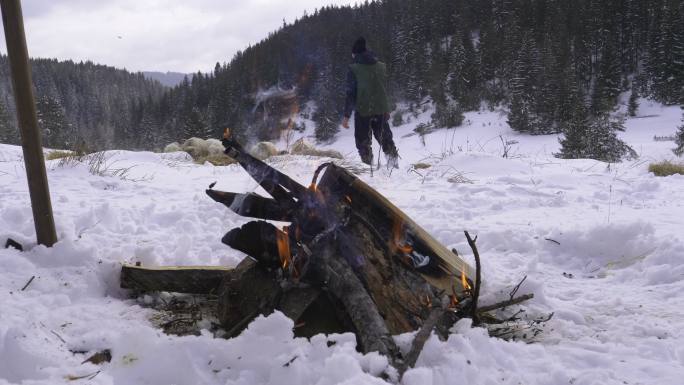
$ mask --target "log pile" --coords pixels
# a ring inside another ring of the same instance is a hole
[[[206,192],[208,196],[240,215],[259,219],[227,232],[222,242],[249,255],[234,269],[169,268],[151,269],[125,265],[122,274],[122,287],[144,290],[161,290],[194,293],[212,293],[218,295],[218,317],[228,336],[236,336],[257,316],[279,310],[295,321],[295,334],[306,336],[322,333],[350,331],[356,334],[360,349],[366,352],[377,351],[388,356],[393,364],[400,368],[412,365],[411,353],[404,361],[391,336],[419,329],[428,336],[433,328],[444,333],[458,318],[476,314],[474,294],[479,287],[474,270],[453,252],[447,249],[383,196],[352,174],[332,163],[323,164],[316,171],[310,186],[305,187],[249,154],[226,132],[223,142],[227,155],[236,160],[271,197],[219,191],[210,187]],[[290,223],[280,229],[267,220]]]

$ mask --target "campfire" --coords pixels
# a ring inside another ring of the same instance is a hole
[[[444,336],[455,321],[466,316],[478,319],[477,298],[479,291],[479,256],[473,239],[466,235],[476,257],[478,268],[474,270],[454,252],[447,249],[383,196],[347,170],[333,163],[323,163],[315,172],[310,185],[305,187],[284,174],[250,155],[226,130],[223,140],[226,154],[235,159],[270,196],[213,190],[213,184],[206,192],[212,199],[223,204],[239,215],[256,219],[226,233],[221,242],[250,256],[233,269],[175,268],[149,269],[138,266],[123,266],[122,287],[144,290],[160,290],[196,293],[215,293],[218,297],[218,317],[228,337],[237,335],[257,316],[278,310],[294,320],[296,335],[309,336],[320,333],[354,332],[361,351],[377,351],[389,357],[394,366],[405,367],[413,364],[425,340],[434,328]],[[409,357],[402,357],[391,336],[420,329]],[[268,221],[287,222],[286,226],[278,227]],[[522,300],[511,297],[510,303]]]

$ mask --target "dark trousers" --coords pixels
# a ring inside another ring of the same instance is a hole
[[[380,144],[384,153],[393,156],[397,156],[397,151],[390,128],[388,120],[382,115],[360,116],[356,113],[354,118],[355,134],[355,138],[356,146],[363,162],[367,163],[371,163],[372,159],[372,134]]]

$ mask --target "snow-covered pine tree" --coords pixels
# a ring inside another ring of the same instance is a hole
[[[326,142],[331,140],[339,130],[340,119],[341,115],[338,110],[342,103],[343,92],[341,88],[344,83],[342,80],[337,78],[332,63],[329,59],[330,53],[326,50],[321,54],[322,64],[317,77],[313,92],[313,99],[316,104],[316,110],[313,115],[313,119],[315,123],[315,135],[318,142]],[[346,75],[346,72],[339,71]]]
[[[587,133],[589,129],[590,122],[588,110],[585,105],[581,94],[577,93],[571,98],[572,102],[572,107],[570,119],[562,124],[561,128],[563,135],[559,140],[561,145],[561,149],[559,153],[555,154],[556,157],[567,159],[574,159],[587,158]]]
[[[620,92],[621,72],[620,60],[617,43],[610,37],[602,49],[599,67],[592,97],[592,111],[595,115],[610,111],[615,105]]]
[[[42,133],[43,145],[47,147],[53,147],[57,148],[61,147],[66,148],[70,148],[69,138],[73,136],[68,132],[70,126],[66,120],[65,114],[60,102],[58,99],[46,95],[39,98],[36,105],[37,111],[38,124]]]
[[[512,77],[509,82],[509,86],[511,97],[508,119],[509,126],[515,131],[533,134],[538,133],[539,121],[533,110],[533,94],[534,88],[532,84],[538,69],[536,61],[536,50],[532,39],[529,35],[524,37],[516,59],[514,63],[514,68]]]
[[[617,131],[624,131],[624,117],[612,118],[606,112],[592,118],[587,132],[586,141],[587,152],[586,154],[588,158],[609,162],[618,162],[623,159],[633,159],[638,157],[636,152],[622,140],[617,137]]]
[[[684,114],[683,112],[682,119],[682,124],[678,129],[676,136],[675,142],[677,146],[673,151],[677,156],[681,156],[684,155]],[[684,111],[684,106],[682,108]]]
[[[436,103],[435,110],[431,117],[436,127],[452,128],[459,126],[463,123],[464,117],[462,110],[457,101],[446,100]]]
[[[636,87],[635,88],[633,85],[631,94],[628,103],[628,115],[631,117],[635,117],[636,115],[637,110],[639,106],[638,101],[638,93]]]
[[[10,118],[9,114],[6,107],[4,103],[0,99],[0,143],[11,144],[19,144],[20,141],[19,134],[14,124],[13,125],[14,120]]]

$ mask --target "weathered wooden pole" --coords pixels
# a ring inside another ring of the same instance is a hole
[[[0,4],[7,48],[18,120],[32,208],[38,243],[51,247],[57,240],[41,140],[36,113],[36,107],[33,92],[30,67],[23,22],[20,0],[0,0]]]

